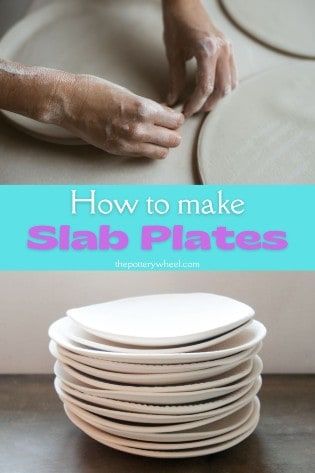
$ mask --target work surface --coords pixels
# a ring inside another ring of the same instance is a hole
[[[199,183],[196,161],[196,150],[198,134],[203,118],[203,114],[199,114],[186,121],[181,129],[182,141],[180,146],[171,150],[166,160],[151,160],[144,158],[131,159],[109,155],[91,146],[65,146],[48,143],[28,136],[8,123],[0,116],[0,184],[66,184],[70,182],[77,184],[190,184]],[[110,42],[103,41],[103,49],[107,43],[110,50],[115,52],[115,61],[121,58],[121,64],[130,63],[145,83],[154,84],[153,90],[157,87],[161,99],[166,95],[167,87],[156,73],[156,63],[162,77],[167,77],[167,64],[162,37],[162,11],[160,11],[160,2],[151,1],[158,6],[152,10],[156,13],[156,27],[149,30],[154,32],[152,44],[149,39],[144,41],[135,34],[131,34],[126,29],[127,39],[122,45],[128,44],[128,61],[126,62],[123,52],[119,53],[118,46],[113,50]],[[57,0],[0,0],[0,38],[17,21],[31,11],[36,11],[39,7],[47,4],[52,6]],[[65,44],[58,33],[54,32],[52,44],[56,44],[59,37],[62,49],[68,51],[69,59],[78,55],[71,54],[70,47]],[[47,55],[47,46],[40,47],[44,55],[39,64],[65,69],[70,66],[44,62]],[[34,52],[35,57],[13,57],[19,62],[27,64],[37,64],[37,53]],[[118,77],[112,77],[107,70],[106,78],[123,85],[123,79],[126,75],[122,68]],[[13,35],[18,38],[21,33],[32,29],[28,24]],[[42,20],[37,16],[33,23],[36,30]],[[86,34],[85,38],[94,38],[94,34]],[[89,72],[87,64],[82,66],[85,72]],[[0,56],[8,58],[1,48]],[[158,49],[157,56],[153,54],[156,44]],[[132,48],[136,55],[132,58],[130,54]],[[140,57],[140,67],[136,68],[136,63]],[[109,53],[103,52],[109,62]],[[69,44],[76,44],[77,40],[72,40]],[[110,24],[114,27],[116,23],[110,20]],[[142,61],[146,66],[143,72]],[[70,23],[74,20],[70,14]],[[79,27],[80,42],[82,37]],[[121,37],[122,29],[117,34]],[[101,31],[107,27],[102,25]],[[61,28],[63,32],[69,28]],[[81,5],[86,3],[81,0]],[[57,53],[57,59],[61,54]],[[123,7],[119,10],[123,12]]]
[[[110,473],[167,472],[196,473],[202,472],[229,473],[309,473],[314,471],[315,457],[314,443],[315,437],[315,376],[264,376],[262,389],[260,396],[262,407],[261,421],[255,433],[241,444],[228,451],[211,456],[185,460],[156,460],[137,457],[115,451],[95,442],[82,433],[68,421],[52,385],[52,376],[0,376],[0,471],[14,473],[86,473],[103,472]]]
[[[204,115],[199,114],[186,121],[181,130],[182,142],[179,147],[171,150],[167,159],[162,161],[153,161],[138,158],[132,159],[111,157],[99,150],[86,146],[63,146],[46,143],[26,135],[9,124],[0,116],[0,184],[65,184],[69,183],[82,184],[194,184],[201,183],[197,163],[197,142]],[[288,61],[288,57],[274,52],[249,38],[228,20],[220,6],[219,0],[208,0],[204,2],[213,20],[233,43],[237,61],[240,81],[261,71]],[[56,1],[52,0],[0,0],[0,37],[19,19],[32,9],[34,11],[38,6]],[[151,51],[156,50],[141,38],[134,60],[129,59],[135,65],[139,57],[148,57],[150,63],[157,64]],[[155,75],[147,65],[145,71],[150,82]],[[238,182],[253,181],[246,173],[246,179],[241,175]],[[160,49],[164,51],[161,31]],[[127,41],[131,41],[134,35],[129,35]],[[210,183],[218,184],[215,180],[210,179]],[[270,179],[274,183],[274,172]],[[222,182],[230,183],[226,177]],[[25,56],[24,63],[30,60]],[[209,156],[209,160],[213,160],[214,156]],[[143,56],[140,50],[140,45],[143,51]],[[153,1],[158,4],[158,0]]]

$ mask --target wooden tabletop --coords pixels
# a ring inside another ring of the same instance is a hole
[[[314,471],[315,455],[315,376],[274,376],[264,376],[262,389],[260,396],[262,407],[261,421],[255,433],[241,444],[225,452],[201,458],[182,460],[157,460],[137,457],[118,452],[99,444],[82,433],[68,421],[52,386],[52,376],[0,376],[0,472],[7,473],[95,473],[101,472],[112,473],[213,473],[310,473]]]

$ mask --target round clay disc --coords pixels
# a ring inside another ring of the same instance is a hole
[[[251,36],[262,42],[266,45],[286,53],[306,58],[311,58],[315,59],[315,4],[314,0],[239,0],[220,0],[225,10],[230,17],[237,25]]]
[[[315,64],[307,61],[278,67],[255,76],[242,82],[235,92],[221,102],[214,111],[207,116],[200,133],[198,144],[198,161],[201,178],[204,183],[232,183],[248,183],[303,184],[315,182],[315,97],[314,93],[315,73]]]
[[[66,2],[55,2],[30,14],[12,28],[0,42],[0,57],[25,64],[50,67],[76,73],[87,73],[101,77],[127,88],[137,94],[160,101],[167,90],[168,68],[163,39],[163,30],[161,6],[159,1],[129,0],[89,0],[70,0]],[[3,112],[16,126],[41,139],[69,144],[77,143],[78,139],[62,128],[52,125],[46,125],[22,116],[8,112]]]

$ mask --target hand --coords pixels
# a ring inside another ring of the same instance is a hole
[[[164,37],[170,70],[170,88],[167,102],[170,106],[175,104],[182,95],[185,87],[185,62],[190,59],[195,58],[197,62],[196,83],[195,89],[184,105],[184,114],[188,117],[199,111],[211,111],[220,98],[230,93],[237,86],[237,73],[231,44],[224,36],[212,23],[203,5],[201,0],[163,0],[164,32]]]
[[[61,94],[65,97],[63,118],[59,124],[87,142],[112,154],[128,156],[142,156],[154,159],[162,159],[166,157],[170,148],[178,146],[181,140],[180,134],[176,131],[184,121],[183,115],[153,101],[136,95],[124,88],[94,76],[78,75],[72,83],[71,88]]]
[[[0,59],[0,109],[11,111],[34,119],[42,122],[61,126],[71,131],[74,135],[99,148],[113,154],[128,156],[143,156],[155,159],[165,158],[170,148],[178,146],[181,139],[177,130],[185,120],[183,115],[153,101],[136,95],[124,88],[97,77],[86,75],[77,75],[52,69],[37,67],[31,67]]]

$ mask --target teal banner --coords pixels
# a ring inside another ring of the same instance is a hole
[[[144,271],[257,270],[315,270],[315,221],[314,217],[315,195],[315,186],[111,186],[82,186],[78,185],[62,186],[0,186],[2,229],[0,239],[0,270],[93,270]]]

